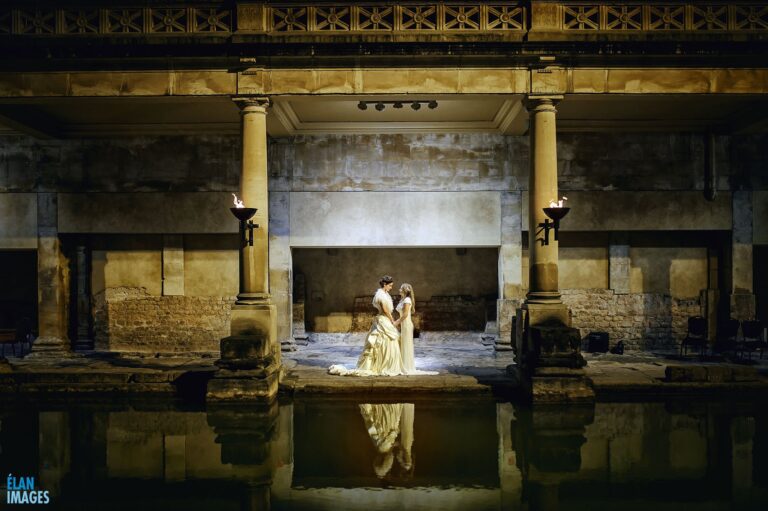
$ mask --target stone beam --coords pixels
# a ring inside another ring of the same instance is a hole
[[[251,68],[234,74],[224,70],[151,72],[94,72],[0,73],[0,98],[47,97],[121,97],[303,94],[316,95],[360,94],[371,95],[400,94],[712,94],[768,94],[768,69],[760,68],[717,69],[707,68],[571,68],[551,66],[541,69],[529,70],[525,68],[391,68],[281,69]]]

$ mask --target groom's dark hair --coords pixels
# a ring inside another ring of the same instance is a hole
[[[392,277],[388,275],[384,275],[380,280],[379,283],[381,287],[382,287],[387,284],[393,283],[393,279]]]

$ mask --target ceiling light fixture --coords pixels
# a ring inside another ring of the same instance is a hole
[[[357,107],[361,110],[367,110],[369,105],[373,105],[377,111],[383,111],[387,105],[391,105],[396,109],[402,109],[405,104],[409,104],[414,111],[420,110],[422,105],[426,105],[430,109],[434,109],[438,107],[438,101],[433,99],[431,100],[394,101],[367,101],[363,100],[358,102]]]

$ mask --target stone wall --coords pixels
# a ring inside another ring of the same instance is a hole
[[[646,293],[615,294],[611,289],[570,289],[561,291],[564,303],[568,305],[571,313],[573,327],[580,329],[582,337],[593,331],[608,332],[611,347],[619,340],[623,341],[626,349],[665,349],[676,348],[687,332],[687,317],[703,314],[699,299],[684,299],[672,298],[668,294]]]
[[[220,297],[152,296],[143,288],[116,287],[94,295],[93,307],[95,334],[95,346],[97,350],[137,353],[183,353],[218,352],[220,339],[229,335],[231,308],[235,298]]]
[[[416,310],[412,317],[415,330],[424,331],[482,331],[487,321],[495,320],[496,298],[460,296],[434,296],[427,300],[416,300]],[[355,298],[355,304],[349,332],[364,332],[369,330],[375,314],[372,304],[373,295]],[[393,301],[395,308],[399,302],[399,295],[393,295]],[[393,316],[397,318],[396,312]]]

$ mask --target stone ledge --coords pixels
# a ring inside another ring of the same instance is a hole
[[[666,367],[665,372],[665,382],[707,382],[711,383],[744,382],[757,381],[760,379],[756,368],[752,367],[731,366],[725,365],[671,365]]]

